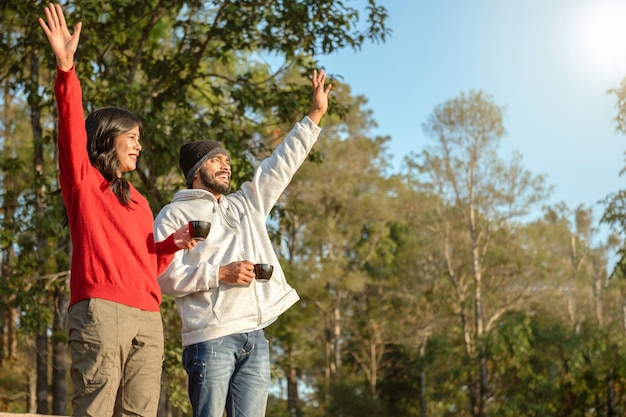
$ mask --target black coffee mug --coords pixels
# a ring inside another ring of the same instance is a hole
[[[193,240],[200,241],[204,241],[207,237],[209,233],[211,227],[211,223],[207,221],[195,220],[191,220],[188,224],[190,234]]]
[[[255,277],[258,281],[263,282],[267,282],[271,278],[273,271],[273,266],[270,264],[262,263],[258,263],[254,265],[255,275]]]

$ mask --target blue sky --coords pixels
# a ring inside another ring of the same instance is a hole
[[[555,186],[551,203],[564,202],[572,209],[580,205],[592,208],[598,220],[603,210],[596,202],[624,187],[624,178],[618,175],[624,164],[625,137],[615,131],[616,99],[605,92],[610,88],[617,87],[626,74],[626,23],[626,1],[601,0],[380,0],[389,12],[388,26],[394,31],[384,44],[366,44],[360,52],[345,51],[320,60],[328,73],[342,76],[342,80],[351,86],[353,93],[365,96],[379,128],[373,133],[390,136],[389,150],[398,166],[403,156],[412,151],[420,151],[430,140],[422,132],[421,125],[436,106],[465,92],[481,90],[491,96],[496,104],[505,107],[504,124],[507,131],[500,148],[502,158],[508,159],[514,150],[522,153],[524,166],[534,174],[545,174],[549,185]]]

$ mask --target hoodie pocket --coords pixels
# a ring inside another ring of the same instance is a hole
[[[224,325],[236,321],[252,318],[256,320],[258,316],[258,308],[256,298],[252,286],[240,287],[242,286],[231,286],[220,283],[217,299],[213,308],[213,312],[219,324]]]

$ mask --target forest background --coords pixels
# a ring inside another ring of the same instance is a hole
[[[324,134],[267,221],[290,283],[297,289],[302,299],[267,330],[272,348],[273,387],[268,416],[626,416],[626,287],[624,279],[623,238],[626,222],[623,189],[606,196],[601,222],[613,231],[602,235],[590,208],[549,202],[551,187],[544,176],[525,169],[520,154],[506,160],[497,152],[506,127],[503,109],[486,91],[467,91],[437,105],[424,117],[423,132],[431,141],[407,155],[397,169],[388,151],[389,137],[372,134],[377,124],[364,96],[354,94],[338,75],[335,79],[330,114],[321,122]],[[84,21],[76,65],[83,87],[86,113],[110,103],[131,109],[144,120],[143,149],[139,168],[129,177],[157,212],[184,183],[176,163],[180,144],[205,137],[222,141],[232,153],[234,189],[250,177],[256,164],[271,151],[309,106],[309,75],[324,56],[344,50],[357,52],[371,43],[384,43],[392,34],[386,8],[374,0],[309,0],[183,1],[179,0],[113,1],[79,0],[64,5],[69,24]],[[70,415],[67,343],[64,322],[68,299],[70,242],[57,189],[55,105],[52,90],[55,73],[54,59],[36,21],[46,4],[38,1],[6,0],[0,6],[0,47],[5,58],[0,62],[0,198],[0,411]],[[191,416],[181,362],[180,324],[172,298],[165,297],[162,309],[167,341],[159,416]],[[610,90],[616,102],[616,129],[624,132],[626,85]],[[607,260],[618,253],[615,269]]]

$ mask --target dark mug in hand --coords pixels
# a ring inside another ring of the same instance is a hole
[[[191,220],[193,221],[189,221],[188,228],[189,226],[189,232],[193,240],[200,241],[204,241],[207,237],[209,233],[211,227],[211,223],[207,221],[195,220]]]
[[[254,265],[255,277],[258,281],[263,282],[267,282],[271,278],[273,271],[273,266],[270,264],[262,263],[258,263]]]

